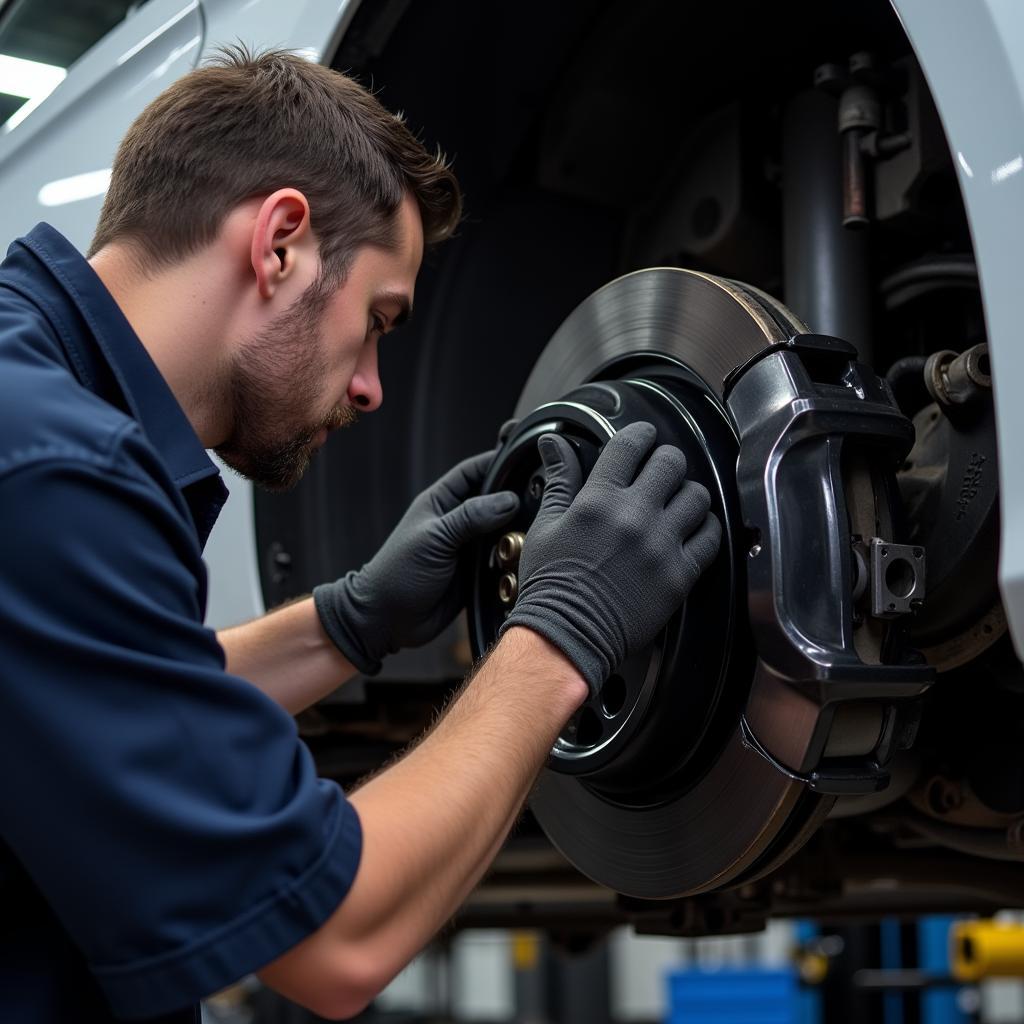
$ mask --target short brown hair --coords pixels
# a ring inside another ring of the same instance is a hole
[[[395,215],[407,191],[418,200],[427,245],[451,236],[462,213],[459,187],[443,153],[431,154],[402,121],[353,79],[284,50],[253,52],[240,45],[225,48],[207,64],[185,75],[157,97],[131,125],[118,150],[90,255],[114,241],[134,243],[146,268],[174,263],[213,241],[229,211],[244,201],[288,186],[302,191],[309,201],[312,227],[319,240],[323,274],[340,280],[355,252],[362,244],[392,246]]]

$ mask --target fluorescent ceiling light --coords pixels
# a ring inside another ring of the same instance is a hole
[[[1001,165],[991,172],[991,176],[992,182],[997,184],[1018,173],[1024,168],[1024,156],[1018,154],[1012,159]]]
[[[8,132],[27,117],[66,77],[66,70],[60,67],[0,54],[0,92],[19,97],[24,97],[25,101],[3,124],[2,129],[4,133]]]
[[[52,181],[42,186],[38,194],[38,200],[41,205],[51,207],[103,195],[108,188],[111,175],[111,167]]]
[[[30,100],[40,100],[54,90],[66,76],[66,69],[38,62],[0,54],[0,92]]]

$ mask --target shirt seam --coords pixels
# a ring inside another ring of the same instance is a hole
[[[93,338],[113,376],[133,418],[145,432],[144,419],[138,401],[122,368],[112,356],[112,350],[106,335],[90,308],[90,303],[72,279],[52,257],[45,244],[34,238],[27,236],[19,240],[27,250],[39,259],[65,291],[92,332]],[[192,464],[184,472],[171,475],[177,485],[181,487],[204,474],[212,475],[220,472],[206,454],[205,462]],[[78,367],[78,359],[70,353],[74,348],[74,340],[69,340],[65,347],[73,364]],[[113,303],[120,313],[130,331],[134,330],[115,300],[110,296]],[[83,256],[83,260],[91,273],[95,273]],[[102,280],[96,275],[100,285],[106,287]],[[33,296],[24,296],[30,301],[34,301]],[[86,385],[93,391],[92,382]]]
[[[117,465],[121,452],[121,444],[127,435],[137,428],[135,421],[128,421],[112,429],[104,445],[96,452],[86,447],[69,443],[59,444],[36,445],[0,456],[0,481],[7,481],[20,473],[45,464],[87,465],[114,471],[127,478],[138,479],[136,475],[127,473]]]
[[[355,818],[355,827],[361,832],[361,825],[354,807],[348,802],[343,793],[339,792],[340,801],[336,828],[317,858],[295,879],[240,915],[186,946],[125,964],[105,965],[90,963],[90,970],[97,978],[117,982],[136,974],[143,975],[192,958],[270,914],[296,894],[315,884],[321,874],[332,867],[339,845],[345,843],[346,817],[350,812]],[[354,881],[354,870],[345,893],[341,896],[340,904]]]
[[[49,255],[44,246],[36,244],[34,239],[25,238],[25,244],[43,263],[73,299],[76,307],[89,327],[107,362],[136,420],[140,420],[140,411],[137,403],[128,386],[122,371],[110,357],[106,346],[104,333],[97,323],[88,304],[72,281]]]
[[[4,281],[3,286],[19,295],[27,302],[41,311],[50,327],[56,332],[62,348],[81,384],[92,391],[95,386],[95,381],[76,348],[70,328],[64,322],[54,305],[41,294],[31,293],[14,281]]]

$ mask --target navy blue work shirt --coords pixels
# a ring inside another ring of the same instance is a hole
[[[198,1022],[197,1001],[276,958],[321,925],[344,898],[356,873],[362,844],[358,817],[335,784],[320,779],[290,715],[253,685],[226,672],[224,654],[213,632],[204,627],[206,576],[200,552],[227,494],[220,477],[170,390],[109,292],[83,257],[55,229],[43,224],[12,245],[0,269],[0,1019],[6,1024],[152,1019]]]

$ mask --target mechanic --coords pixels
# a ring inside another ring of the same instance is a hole
[[[327,1018],[355,1014],[420,950],[466,897],[497,853],[565,720],[624,657],[652,640],[717,553],[720,530],[704,487],[686,479],[683,453],[655,443],[654,427],[636,423],[610,440],[586,483],[572,448],[553,434],[539,442],[549,484],[521,558],[521,595],[497,643],[432,730],[402,758],[348,794],[317,775],[292,717],[358,672],[373,674],[391,651],[432,640],[462,607],[455,566],[463,545],[508,523],[517,508],[514,494],[477,495],[493,452],[469,458],[418,497],[368,565],[259,620],[215,635],[203,626],[207,580],[200,552],[227,494],[206,448],[256,483],[279,490],[293,484],[330,431],[381,405],[377,342],[409,315],[423,248],[452,234],[460,215],[459,191],[450,169],[353,80],[284,52],[249,53],[239,46],[174,83],[139,116],[120,146],[88,261],[45,223],[12,244],[0,271],[0,652],[0,900],[0,1016],[5,1021],[199,1020],[197,1001],[255,970],[266,984]]]

